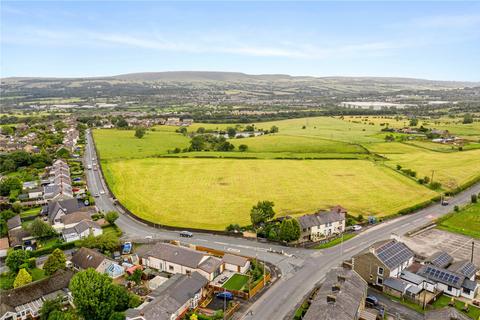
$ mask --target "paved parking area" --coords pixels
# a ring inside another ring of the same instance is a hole
[[[418,234],[411,237],[403,237],[402,240],[414,251],[418,254],[427,257],[437,251],[443,250],[449,253],[456,260],[470,260],[471,254],[471,248],[472,238],[465,236],[433,228]],[[475,240],[474,263],[475,265],[480,266],[480,240]]]

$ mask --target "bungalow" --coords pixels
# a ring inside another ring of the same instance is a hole
[[[72,255],[71,262],[75,270],[85,270],[91,268],[100,273],[105,273],[112,277],[118,275],[117,271],[109,271],[109,267],[113,264],[117,264],[117,263],[109,259],[99,252],[92,249],[82,247]]]
[[[141,260],[143,265],[150,268],[174,274],[178,273],[185,274],[190,274],[196,271],[200,273],[210,281],[223,271],[223,266],[220,259],[213,257],[192,249],[165,243],[156,243],[153,247],[147,246],[142,246],[137,253]]]
[[[319,289],[303,319],[308,320],[332,320],[349,319],[354,320],[366,318],[362,316],[365,311],[365,300],[367,296],[367,290],[368,286],[366,281],[356,272],[350,268],[344,267],[338,267],[329,271],[326,276],[324,282]]]
[[[59,297],[66,303],[70,302],[71,298],[68,289],[69,283],[74,273],[69,270],[60,270],[49,277],[17,288],[2,292],[0,298],[0,320],[23,320],[39,317],[39,311],[46,300],[50,300]]]
[[[412,250],[405,245],[405,244],[394,239],[375,242],[370,248],[354,256],[353,259],[354,270],[361,275],[364,280],[371,284],[379,286],[383,286],[384,279],[391,277],[399,277],[402,271],[413,263],[414,254]]]
[[[60,220],[60,224],[63,224],[64,229],[65,228],[71,228],[78,224],[79,223],[84,220],[91,220],[91,213],[88,211],[76,211],[78,212],[74,212],[61,216]]]
[[[156,288],[140,306],[134,309],[129,309],[125,312],[126,320],[174,320],[181,319],[189,309],[196,309],[204,294],[204,289],[209,281],[196,271],[188,275],[176,274]]]
[[[311,241],[318,241],[322,239],[330,237],[334,235],[343,233],[345,230],[345,218],[347,211],[340,206],[336,206],[329,211],[319,211],[314,214],[301,216],[298,219],[301,229],[300,242]]]
[[[22,228],[17,228],[19,229],[15,229],[9,230],[8,235],[10,246],[11,247],[15,249],[24,249],[24,247],[29,246],[29,243],[31,239],[33,239],[32,235],[26,230]]]
[[[70,242],[85,238],[90,235],[97,236],[102,235],[103,231],[100,225],[95,222],[91,220],[83,220],[73,227],[62,229],[62,236],[65,242]]]
[[[246,273],[248,270],[250,266],[250,262],[247,258],[240,256],[229,254],[228,253],[223,256],[222,260],[224,264],[224,268],[227,270],[240,273]]]

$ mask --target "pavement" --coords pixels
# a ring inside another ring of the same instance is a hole
[[[393,233],[400,236],[432,221],[452,211],[455,205],[463,205],[469,203],[471,194],[480,192],[480,183],[475,185],[451,198],[447,206],[434,204],[415,213],[387,221],[367,229],[349,241],[331,248],[320,250],[314,250],[286,247],[274,244],[262,243],[247,239],[206,233],[197,233],[191,238],[181,238],[178,231],[156,229],[138,221],[124,213],[121,209],[116,207],[113,199],[109,194],[100,170],[86,170],[88,187],[92,194],[104,190],[106,194],[100,194],[96,201],[96,205],[100,211],[118,211],[120,215],[116,223],[124,233],[126,239],[134,240],[149,238],[167,240],[178,240],[189,243],[197,244],[234,253],[261,259],[277,266],[281,272],[281,277],[239,318],[244,319],[285,319],[291,316],[296,308],[303,300],[323,279],[328,270],[340,264],[377,241],[390,238]],[[92,158],[97,159],[91,133],[88,131],[85,155],[85,167],[92,162]],[[272,250],[285,252],[283,254],[268,252]]]

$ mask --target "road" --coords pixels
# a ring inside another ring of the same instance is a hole
[[[311,250],[261,243],[246,239],[203,233],[198,233],[191,239],[179,238],[179,232],[156,229],[137,221],[121,211],[114,205],[113,200],[106,192],[95,199],[99,210],[106,211],[115,210],[120,212],[120,216],[116,223],[129,239],[144,239],[147,235],[157,239],[176,240],[203,245],[252,257],[257,256],[261,259],[274,264],[282,271],[282,277],[271,286],[246,312],[242,319],[284,319],[293,312],[295,308],[314,287],[322,281],[327,271],[377,241],[388,238],[393,234],[402,235],[432,221],[452,211],[455,205],[463,205],[469,203],[471,194],[480,192],[479,183],[450,199],[448,207],[435,204],[412,214],[388,221],[367,229],[351,240],[347,241],[343,244],[324,250]],[[87,170],[87,180],[89,189],[93,194],[102,190],[107,191],[101,172],[93,170]],[[92,164],[92,158],[97,159],[90,132],[88,133],[85,155],[86,164]],[[280,251],[284,250],[285,254],[266,252],[269,248]]]
[[[381,305],[385,306],[386,310],[386,313],[392,316],[396,319],[403,320],[424,320],[424,315],[414,310],[409,308],[398,302],[384,295],[380,292],[374,289],[370,288],[369,287],[368,292],[368,296],[375,296],[378,300]]]

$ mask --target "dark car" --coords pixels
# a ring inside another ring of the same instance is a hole
[[[366,301],[365,299],[365,304],[368,306],[377,306],[378,304],[378,299],[374,296],[367,296]]]
[[[193,233],[192,233],[188,231],[181,231],[180,234],[181,237],[193,237]]]
[[[232,293],[227,291],[223,292],[220,292],[216,294],[216,297],[221,299],[232,300],[234,297]]]

